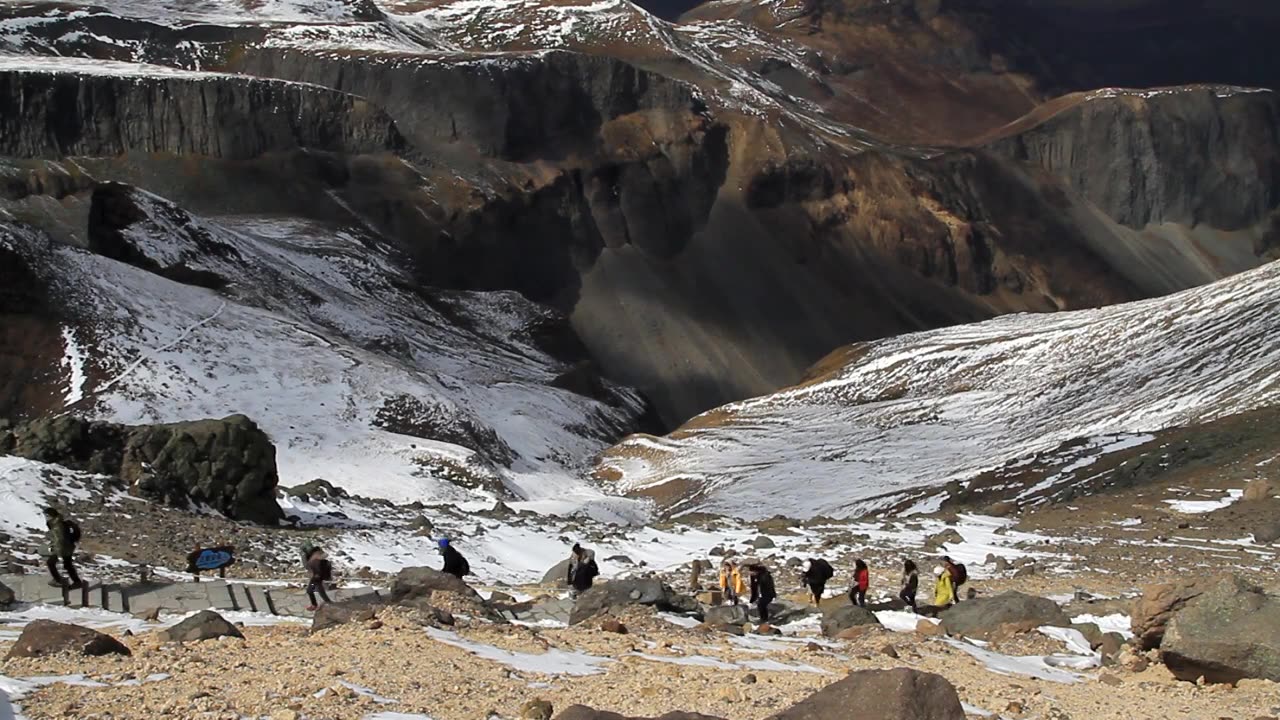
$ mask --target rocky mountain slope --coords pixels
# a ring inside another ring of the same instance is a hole
[[[362,225],[402,253],[413,283],[455,290],[512,291],[560,310],[605,376],[641,391],[668,427],[712,406],[794,383],[810,364],[841,344],[1021,311],[1088,307],[1182,289],[1255,265],[1270,230],[1276,148],[1273,95],[1233,90],[1170,92],[1134,112],[1130,95],[1103,94],[1019,131],[1001,130],[1072,84],[1021,82],[1022,70],[982,75],[970,56],[934,52],[974,15],[897,3],[863,8],[856,2],[817,4],[824,21],[811,32],[760,19],[790,11],[785,3],[749,11],[718,2],[673,25],[627,2],[400,2],[156,3],[94,3],[67,13],[43,4],[7,7],[0,18],[7,95],[25,98],[7,136],[14,217],[81,244],[84,199],[96,181],[125,181],[205,215],[268,213]],[[874,29],[913,60],[977,77],[939,113],[915,87],[915,65],[861,64],[857,29]],[[1111,155],[1112,131],[1132,139],[1133,162],[1122,171],[1092,158]],[[953,118],[951,131],[893,132],[925,118]],[[1187,140],[1191,156],[1171,157],[1162,142]],[[973,146],[947,152],[926,147],[947,141]],[[1222,168],[1220,176],[1189,182],[1205,168]],[[984,83],[1017,100],[994,102]],[[981,115],[961,123],[961,107]],[[873,96],[876,108],[850,109]],[[1223,72],[1224,81],[1254,79]]]
[[[981,323],[851,346],[828,357],[805,383],[773,395],[728,405],[698,417],[667,438],[634,437],[609,451],[599,472],[626,491],[653,497],[672,512],[697,510],[756,518],[772,516],[780,507],[803,516],[854,516],[885,510],[931,511],[963,489],[961,485],[994,468],[1012,469],[1050,450],[1063,452],[1039,472],[1001,489],[1029,497],[1079,478],[1080,471],[1107,454],[1146,444],[1156,432],[1175,426],[1199,424],[1276,403],[1280,396],[1280,346],[1276,342],[1276,309],[1280,307],[1279,262],[1216,283],[1163,298],[1088,311],[1012,316]]]

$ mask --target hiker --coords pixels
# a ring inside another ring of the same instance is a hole
[[[71,589],[83,588],[83,584],[75,568],[73,558],[76,547],[81,537],[80,527],[74,521],[63,518],[60,512],[52,507],[45,507],[44,513],[48,530],[47,566],[51,576],[50,586]],[[69,579],[69,584],[60,574],[58,570],[59,559]]]
[[[801,567],[803,583],[808,587],[812,595],[815,606],[820,605],[826,584],[834,575],[834,570],[828,562],[820,558],[814,558],[803,562]]]
[[[469,564],[463,555],[452,546],[447,538],[440,538],[438,542],[438,549],[443,558],[442,572],[463,579],[465,575],[471,574]]]
[[[934,568],[935,582],[935,586],[934,605],[937,610],[943,610],[954,604],[955,598],[954,587],[952,582],[951,575],[944,566],[941,565]]]
[[[310,604],[306,609],[311,612],[318,609],[317,595],[327,604],[332,603],[325,590],[325,583],[332,580],[332,565],[321,548],[313,546],[305,546],[304,551],[305,564],[309,573],[309,581],[306,587],[306,591]]]
[[[774,580],[769,570],[759,563],[748,566],[750,581],[750,602],[756,606],[759,614],[761,625],[769,622],[769,605],[776,599],[777,595]]]
[[[951,578],[954,597],[954,602],[960,602],[960,589],[967,581],[967,569],[963,563],[956,563],[948,556],[943,556],[943,562],[944,566]]]
[[[740,596],[748,591],[739,567],[728,559],[722,561],[719,574],[719,585],[727,604],[739,605],[740,601]]]
[[[904,561],[902,587],[900,591],[899,596],[903,603],[914,612],[918,612],[917,608],[916,599],[918,588],[918,570],[916,565],[912,560],[908,559]]]
[[[852,603],[860,607],[866,607],[866,593],[869,587],[869,569],[866,562],[860,558],[855,561],[854,581],[849,590],[849,596]]]
[[[570,596],[575,598],[592,587],[594,580],[600,573],[592,550],[586,549],[575,543],[572,549],[567,574],[567,583],[571,586]]]

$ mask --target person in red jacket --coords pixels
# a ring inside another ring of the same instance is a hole
[[[869,570],[867,565],[863,559],[857,559],[855,562],[855,575],[853,584],[849,591],[850,601],[861,607],[865,607],[866,602],[865,598],[869,585]]]

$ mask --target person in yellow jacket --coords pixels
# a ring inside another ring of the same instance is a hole
[[[739,567],[730,561],[725,559],[720,566],[719,579],[719,584],[725,599],[735,605],[739,604],[740,596],[747,592],[747,586],[743,578]]]
[[[935,590],[934,605],[939,609],[944,609],[950,607],[955,601],[955,597],[954,588],[951,576],[944,566],[938,566],[934,568],[935,579]]]

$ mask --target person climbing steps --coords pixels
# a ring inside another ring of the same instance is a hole
[[[332,580],[332,565],[321,548],[312,546],[304,549],[305,564],[309,573],[309,581],[306,587],[306,591],[310,604],[306,609],[311,612],[318,609],[317,595],[327,604],[332,602],[325,591],[325,583]]]
[[[73,521],[64,518],[58,510],[48,506],[44,511],[47,526],[48,548],[46,563],[52,579],[49,585],[70,590],[84,587],[74,564],[74,553],[82,535],[79,525]],[[58,572],[59,561],[70,580],[69,584]]]

